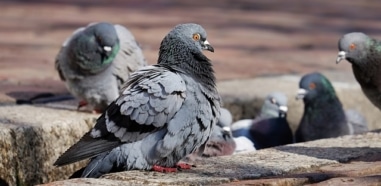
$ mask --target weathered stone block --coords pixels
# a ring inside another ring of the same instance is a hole
[[[53,166],[54,161],[66,150],[80,138],[83,134],[89,130],[92,126],[97,115],[41,107],[35,106],[21,106],[12,105],[0,107],[0,132],[5,134],[0,136],[0,145],[5,147],[6,152],[0,155],[2,160],[1,165],[7,168],[5,172],[0,171],[0,177],[10,184],[15,186],[14,182],[20,185],[31,185],[49,182],[55,180],[67,179],[73,172],[83,166],[83,162],[57,168]]]

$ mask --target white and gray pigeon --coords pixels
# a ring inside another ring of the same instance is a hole
[[[229,110],[225,108],[221,108],[220,112],[221,114],[215,127],[213,128],[212,133],[204,149],[200,149],[204,151],[197,150],[191,154],[187,156],[183,161],[193,163],[199,159],[203,157],[207,157],[222,156],[231,155],[235,152],[236,144],[231,132],[232,116]]]
[[[234,137],[245,137],[249,139],[253,143],[256,150],[282,145],[293,143],[293,135],[291,130],[287,121],[287,113],[288,109],[287,104],[287,97],[283,93],[279,92],[271,92],[266,98],[262,107],[259,115],[254,119],[248,119],[240,120],[232,124],[232,132]]]
[[[203,50],[214,51],[213,47],[206,41],[207,34],[203,27],[197,24],[190,23],[176,25],[162,40],[159,53],[158,64],[144,67],[133,73],[123,89],[120,96],[113,102],[109,106],[97,121],[93,129],[84,135],[81,140],[67,150],[53,165],[61,166],[88,158],[92,158],[88,165],[83,170],[81,177],[98,177],[106,173],[136,169],[143,170],[152,170],[166,172],[176,171],[178,167],[183,168],[190,168],[183,165],[177,165],[180,160],[197,149],[204,147],[220,115],[220,97],[216,88],[214,73],[211,62],[202,52]]]
[[[345,59],[350,63],[351,63],[353,72],[355,77],[357,81],[360,85],[365,95],[377,108],[381,110],[381,43],[365,34],[360,32],[353,32],[344,35],[338,42],[338,46],[339,50],[337,59],[336,60],[336,64]]]
[[[354,110],[344,111],[343,107],[332,85],[328,79],[320,73],[317,72],[313,73],[307,74],[300,80],[298,93],[296,99],[303,99],[304,103],[304,113],[295,134],[295,138],[296,142],[302,142],[326,138],[330,138],[344,135],[364,133],[368,130],[367,124],[365,119],[361,114]]]
[[[141,50],[130,31],[120,25],[115,25],[104,22],[92,23],[86,27],[82,27],[76,30],[63,44],[56,58],[55,66],[61,79],[65,82],[67,88],[72,95],[80,100],[78,108],[87,105],[93,110],[100,112],[104,111],[109,104],[119,96],[119,91],[124,82],[129,78],[131,73],[146,65],[146,61]]]

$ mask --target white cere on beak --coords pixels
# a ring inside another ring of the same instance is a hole
[[[297,93],[296,99],[303,99],[305,95],[306,95],[308,91],[304,89],[303,90],[302,88],[298,90]]]
[[[288,111],[288,107],[286,106],[279,106],[279,110],[280,110],[286,113]]]
[[[204,42],[205,45],[210,45],[210,44],[206,39]]]
[[[110,52],[112,49],[112,47],[108,46],[104,46],[103,49],[108,52]]]
[[[230,132],[231,131],[230,127],[223,127],[222,129],[225,131]]]
[[[346,52],[345,51],[342,51],[338,52],[338,55],[336,60],[336,64],[337,64],[341,61],[346,58]]]

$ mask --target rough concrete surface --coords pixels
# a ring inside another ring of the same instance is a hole
[[[303,178],[300,174],[313,171],[320,172],[321,181],[329,178],[347,176],[353,177],[379,173],[381,163],[377,162],[370,168],[365,167],[370,164],[364,163],[356,165],[346,164],[353,160],[364,157],[377,155],[381,153],[381,134],[372,132],[366,134],[354,136],[345,136],[338,138],[320,140],[304,143],[296,144],[261,150],[251,153],[244,153],[230,156],[218,157],[204,159],[194,165],[197,166],[189,170],[185,170],[175,173],[161,173],[146,171],[128,171],[108,174],[101,177],[104,179],[116,180],[115,186],[122,181],[127,185],[205,185],[232,184],[241,184],[240,180],[256,179],[251,182],[260,184],[259,179],[274,176],[285,176],[287,178],[277,180],[278,186],[287,183],[294,185],[300,183],[309,183],[312,181],[307,174]],[[72,181],[59,181],[59,182],[46,184],[49,185],[67,185],[73,183]],[[85,184],[87,179],[78,179],[81,184]],[[300,177],[287,177],[287,176],[298,173]],[[381,156],[377,156],[377,161],[381,161]],[[89,185],[94,183],[89,180]],[[357,173],[353,169],[358,169]],[[245,182],[250,183],[250,181]]]

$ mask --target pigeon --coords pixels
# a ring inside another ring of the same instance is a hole
[[[214,52],[213,48],[206,39],[207,34],[203,27],[194,23],[176,25],[164,38],[161,42],[157,64],[141,68],[133,73],[121,91],[121,95],[111,103],[98,119],[94,127],[62,155],[58,158],[54,165],[61,166],[88,158],[92,159],[82,171],[81,177],[89,177],[96,178],[106,173],[133,170],[150,170],[162,172],[175,172],[179,168],[190,168],[189,164],[178,164],[179,161],[189,154],[200,148],[204,149],[210,135],[220,116],[221,99],[216,88],[216,81],[211,61],[203,54],[203,50]]]
[[[336,58],[336,63],[338,63],[344,59],[345,59],[352,64],[352,70],[354,74],[355,78],[360,85],[362,90],[365,95],[371,102],[375,106],[379,109],[381,109],[381,47],[381,43],[375,39],[372,38],[363,33],[359,32],[354,32],[346,34],[339,40],[338,45],[339,50],[337,60]]]
[[[205,147],[202,152],[198,150],[187,156],[184,160],[185,162],[189,162],[193,163],[203,157],[209,157],[222,156],[231,155],[235,152],[236,144],[231,132],[232,116],[229,110],[225,108],[221,108],[220,112],[221,114],[219,119],[215,127],[213,128],[212,133]]]
[[[254,146],[256,150],[282,145],[289,144],[293,142],[293,135],[286,118],[288,109],[287,104],[287,97],[283,93],[279,92],[272,92],[267,96],[261,109],[260,113],[254,120],[248,119],[238,121],[232,124],[232,128],[233,136],[236,137],[244,136],[253,142]]]
[[[103,112],[111,102],[115,100],[119,95],[119,91],[126,80],[130,77],[131,73],[146,65],[147,63],[143,55],[142,51],[131,32],[121,25],[115,25],[104,22],[92,23],[85,27],[77,29],[63,44],[56,57],[55,66],[61,80],[64,81],[67,88],[72,95],[80,100],[78,109],[84,106],[88,106],[91,109],[97,112]]]
[[[298,91],[296,98],[299,99],[303,99],[304,103],[304,112],[299,125],[296,131],[295,138],[296,142],[302,142],[326,138],[338,137],[344,135],[360,133],[365,127],[367,130],[367,123],[360,123],[365,120],[363,117],[359,117],[359,114],[354,114],[354,111],[345,112],[341,103],[335,92],[334,88],[328,79],[320,73],[316,72],[307,74],[302,77],[299,84],[300,89]],[[353,116],[347,118],[347,114]]]

